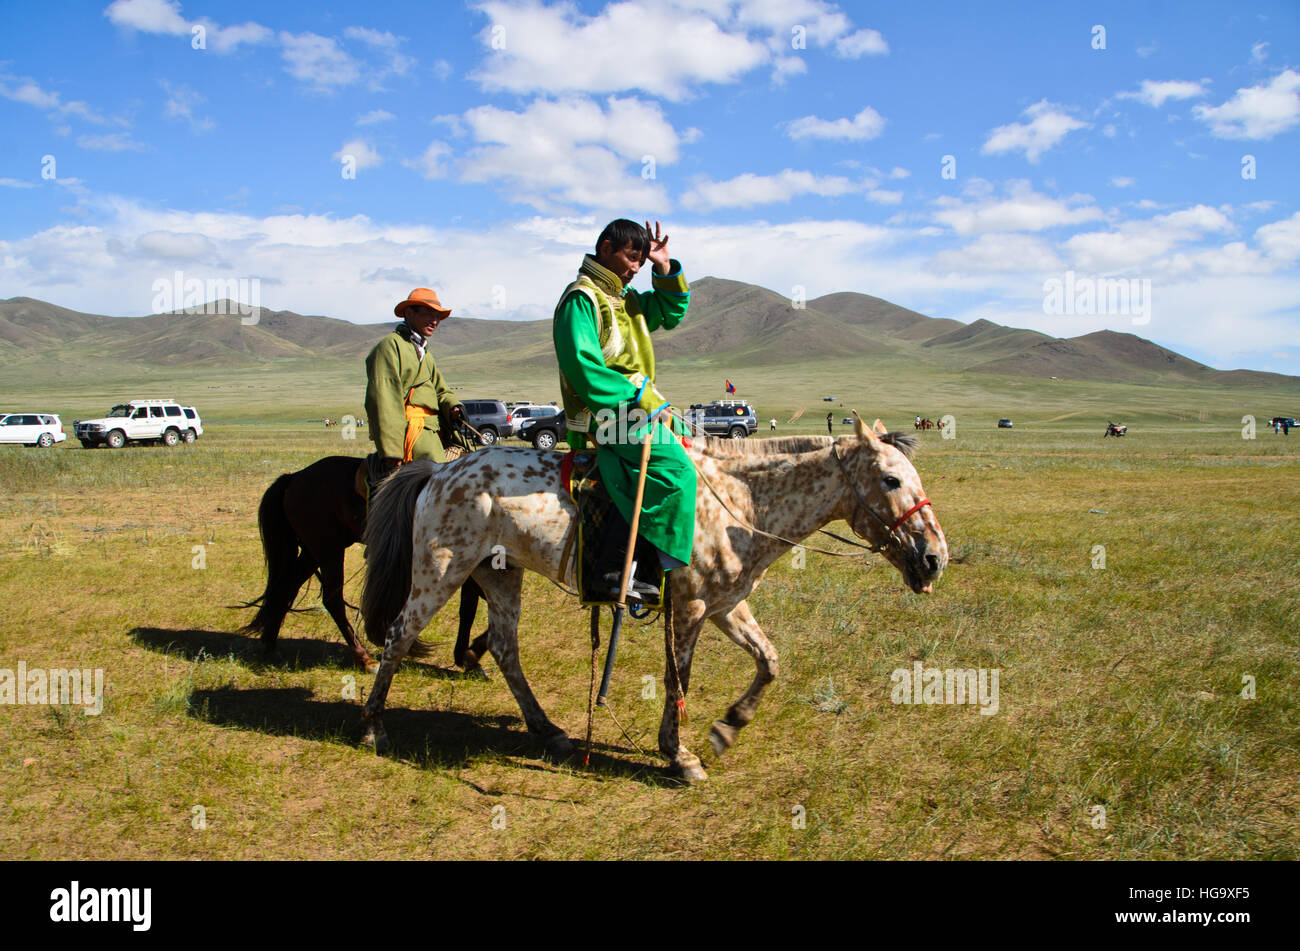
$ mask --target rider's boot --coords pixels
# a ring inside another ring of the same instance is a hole
[[[617,598],[625,560],[630,527],[616,507],[611,507],[606,523],[597,569],[597,576],[600,580],[600,587],[609,593],[611,599]],[[657,548],[638,536],[634,554],[634,571],[628,587],[627,598],[648,605],[657,605],[659,601],[659,591],[657,583],[660,564]]]

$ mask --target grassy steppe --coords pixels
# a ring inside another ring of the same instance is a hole
[[[641,753],[602,712],[590,769],[543,759],[499,673],[484,683],[450,673],[452,617],[439,616],[426,638],[442,643],[429,664],[407,664],[394,681],[386,724],[397,751],[386,759],[358,747],[360,704],[372,678],[345,666],[343,642],[324,613],[298,613],[285,624],[282,664],[264,664],[258,644],[232,633],[249,615],[227,607],[262,590],[255,505],[272,478],[328,454],[368,451],[307,421],[360,409],[355,370],[283,369],[198,378],[163,369],[152,381],[88,380],[56,391],[34,378],[5,382],[1,407],[88,416],[129,395],[171,395],[199,406],[210,432],[194,447],[0,449],[0,666],[104,668],[108,694],[100,717],[57,706],[0,706],[0,858],[653,857],[806,858],[1297,858],[1300,541],[1300,436],[1243,438],[1241,418],[1300,409],[1296,391],[1198,390],[957,376],[908,380],[904,368],[824,365],[738,380],[764,420],[776,415],[783,431],[824,431],[825,396],[901,427],[917,412],[957,417],[955,440],[928,433],[916,463],[948,536],[953,562],[932,597],[912,595],[881,559],[782,558],[750,600],[757,618],[781,652],[782,669],[752,724],[721,761],[707,756],[707,727],[749,683],[753,662],[711,627],[699,643],[685,737],[711,770],[709,783],[682,788],[665,777],[653,752],[662,703],[661,630],[635,624],[626,629],[610,704]],[[585,614],[545,580],[529,576],[521,632],[523,665],[547,713],[577,738],[585,727],[589,663]],[[999,668],[1000,711],[983,717],[975,706],[896,706],[890,702],[890,672],[919,660],[929,667]],[[449,367],[464,396],[553,398],[554,379]],[[722,371],[688,365],[663,374],[664,390],[684,402],[716,396]],[[349,601],[359,597],[361,551],[348,555]],[[1100,439],[1106,417],[1131,424],[1124,441]],[[1255,678],[1255,699],[1242,698],[1243,675]],[[1002,414],[1017,420],[1012,432],[992,428]]]

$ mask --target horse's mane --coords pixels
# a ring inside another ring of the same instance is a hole
[[[702,444],[703,451],[713,457],[748,457],[781,454],[799,454],[826,448],[834,442],[832,436],[815,434],[739,440],[722,437],[695,437],[695,441]],[[908,459],[912,459],[919,441],[914,434],[902,431],[891,431],[877,436],[880,440],[900,450]]]

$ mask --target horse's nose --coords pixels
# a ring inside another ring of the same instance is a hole
[[[928,552],[925,556],[925,561],[928,569],[931,575],[937,574],[941,571],[940,561],[937,555]]]

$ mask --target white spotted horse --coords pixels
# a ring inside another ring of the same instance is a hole
[[[711,728],[710,743],[720,755],[752,719],[765,687],[778,675],[778,653],[756,621],[746,600],[767,569],[791,547],[831,522],[842,519],[898,570],[909,589],[929,594],[949,561],[945,537],[910,459],[916,437],[886,430],[878,419],[870,430],[855,413],[851,436],[801,436],[741,441],[707,438],[689,440],[688,452],[699,470],[694,542],[690,564],[670,572],[671,644],[666,645],[665,701],[658,746],[675,771],[691,781],[707,778],[699,759],[680,742],[680,700],[689,687],[694,646],[707,620],[752,655],[758,670],[747,690]],[[469,577],[477,581],[489,606],[488,646],[519,705],[528,728],[553,754],[566,755],[574,748],[566,733],[547,718],[534,696],[520,667],[517,634],[524,569],[535,571],[559,583],[575,585],[574,566],[562,564],[577,511],[561,480],[561,453],[519,448],[497,448],[479,452],[451,468],[417,463],[403,467],[377,492],[366,534],[368,568],[361,607],[369,638],[385,640],[379,670],[364,709],[364,740],[382,752],[390,745],[381,719],[392,676],[431,618]],[[490,567],[494,550],[508,555],[504,570]]]

